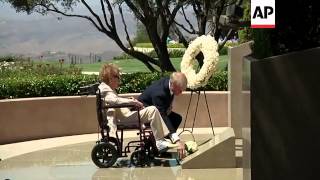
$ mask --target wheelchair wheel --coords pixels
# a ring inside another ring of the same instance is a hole
[[[149,164],[149,160],[147,155],[145,151],[141,150],[137,150],[132,153],[130,158],[131,164],[137,167],[142,167]]]
[[[92,150],[91,155],[92,160],[96,166],[97,166],[100,168],[107,168],[113,165],[116,161],[118,157],[118,153],[114,146],[109,143],[101,142],[103,143],[96,144]]]
[[[120,144],[117,139],[113,137],[109,137],[108,140],[109,143],[114,146],[118,153],[118,156],[122,155],[121,154]]]
[[[157,151],[154,144],[153,145],[154,141],[153,143],[152,139],[148,138],[150,139],[146,139],[145,141],[145,145],[144,147],[149,160],[154,160],[156,155],[157,155]]]

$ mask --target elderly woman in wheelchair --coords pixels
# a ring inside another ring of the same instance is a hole
[[[166,151],[171,144],[163,138],[169,134],[169,131],[164,122],[158,110],[155,106],[143,107],[143,104],[134,98],[127,98],[119,97],[115,91],[115,89],[119,87],[120,75],[118,67],[112,64],[104,64],[99,75],[101,82],[98,87],[97,96],[97,106],[102,108],[98,108],[98,118],[102,136],[102,140],[97,142],[97,145],[93,148],[91,156],[94,163],[99,167],[109,167],[113,165],[118,157],[125,157],[132,147],[136,149],[131,155],[131,164],[143,166],[147,164],[151,158],[160,153]],[[139,141],[130,141],[122,152],[123,142],[123,129],[139,129]],[[151,131],[145,130],[145,123],[151,127]],[[118,138],[118,132],[121,129],[121,139]]]

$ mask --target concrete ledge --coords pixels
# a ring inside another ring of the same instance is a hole
[[[199,147],[198,151],[186,157],[181,163],[181,167],[184,169],[198,169],[221,168],[236,168],[235,153],[235,136],[234,132],[232,128],[226,128],[219,132],[215,132],[214,138]]]
[[[53,97],[31,98],[25,98],[9,100],[0,100],[0,125],[1,129],[0,134],[0,145],[4,144],[48,138],[75,135],[88,134],[98,132],[98,125],[96,115],[95,96],[67,96],[63,97]],[[227,117],[227,104],[228,92],[220,92],[212,91],[210,92],[206,92],[209,105],[210,112],[213,119],[213,123],[215,127],[223,127],[228,126]],[[210,127],[210,122],[208,119],[208,115],[203,96],[201,93],[199,103],[198,112],[196,116],[196,120],[195,127]],[[181,95],[176,97],[174,101],[174,111],[182,115],[183,119],[184,119],[190,97],[190,92],[185,92]],[[192,126],[196,101],[196,95],[192,97],[188,119],[186,127]],[[135,93],[133,94],[124,94],[121,96],[138,96],[139,94]],[[180,127],[182,127],[184,122],[182,122]]]

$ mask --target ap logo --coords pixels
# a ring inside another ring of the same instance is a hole
[[[251,28],[275,28],[275,0],[251,0]]]

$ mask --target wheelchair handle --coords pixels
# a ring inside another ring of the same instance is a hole
[[[79,90],[78,94],[81,95],[96,95],[96,93],[98,89],[98,87],[100,83],[98,81],[97,83],[91,84],[84,86],[80,87]]]

